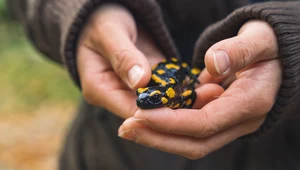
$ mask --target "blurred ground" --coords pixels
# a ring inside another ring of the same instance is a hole
[[[79,91],[73,84],[66,71],[59,65],[37,53],[25,37],[20,25],[3,16],[7,17],[6,12],[4,6],[4,0],[0,0],[0,135],[0,170],[55,170],[57,165],[57,159],[70,123],[74,116],[79,96]]]
[[[0,170],[53,170],[57,169],[57,162],[60,150],[64,140],[66,130],[68,130],[68,126],[73,117],[74,110],[74,106],[62,106],[64,107],[55,106],[49,109],[49,106],[42,106],[32,113],[17,115],[19,114],[7,114],[0,117]]]

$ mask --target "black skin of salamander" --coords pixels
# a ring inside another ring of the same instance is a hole
[[[192,70],[186,63],[184,68],[183,63],[174,58],[169,60],[163,61],[157,64],[152,70],[152,75],[159,77],[160,80],[167,82],[164,86],[161,82],[156,82],[152,77],[146,88],[139,88],[136,93],[138,97],[136,101],[138,107],[142,109],[151,109],[163,107],[167,107],[175,109],[180,108],[191,108],[196,99],[196,93],[194,89],[195,83],[200,83],[197,79],[199,74],[194,74],[190,71]],[[169,97],[166,92],[170,88],[175,91],[175,96],[172,98]],[[185,97],[181,94],[187,90],[191,90],[192,92],[189,96]],[[165,67],[169,64],[177,65],[179,69]],[[169,101],[166,103],[162,103],[162,97],[166,98]],[[157,70],[162,70],[165,72],[162,74],[158,74]],[[184,82],[188,76],[189,83],[184,83]],[[186,104],[188,99],[192,99],[190,103]],[[174,80],[171,84],[170,77]],[[158,90],[160,94],[156,94]],[[152,96],[149,94],[154,94]]]

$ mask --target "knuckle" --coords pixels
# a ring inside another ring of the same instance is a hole
[[[125,73],[127,72],[130,66],[130,62],[132,61],[132,56],[130,52],[126,49],[121,49],[123,50],[113,50],[112,55],[113,58],[112,63],[113,66],[115,71],[120,75],[120,74]]]
[[[203,133],[203,137],[213,136],[211,135],[215,134],[221,130],[216,126],[213,126],[212,124],[212,126],[206,129],[205,133]]]
[[[241,69],[245,67],[249,62],[254,54],[256,48],[254,47],[256,46],[254,42],[250,41],[247,41],[247,42],[243,40],[236,40],[235,45],[236,43],[237,50],[237,52],[236,56],[238,57],[237,60],[239,62],[236,62],[236,68]]]
[[[208,154],[208,153],[205,149],[199,148],[201,149],[194,149],[193,151],[189,152],[187,156],[186,156],[188,159],[195,160],[202,158]]]
[[[202,126],[204,127],[202,128],[198,131],[196,133],[194,136],[194,137],[199,138],[203,138],[208,137],[212,135],[217,133],[218,131],[219,133],[219,128],[216,126],[208,126],[210,127],[206,126]]]

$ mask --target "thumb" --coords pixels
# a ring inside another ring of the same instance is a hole
[[[254,62],[276,58],[278,50],[276,36],[273,31],[273,30],[266,22],[262,21],[255,20],[251,20],[244,24],[239,31],[237,36],[221,41],[215,44],[206,52],[205,57],[205,64],[208,71],[211,75],[216,76],[224,76],[228,75],[233,74],[243,69]]]
[[[110,63],[114,71],[130,88],[134,88],[144,86],[149,80],[151,73],[151,69],[147,59],[143,53],[137,48],[132,40],[125,33],[118,30],[111,29],[109,34],[103,35],[102,40],[103,46],[100,45],[99,49],[102,48],[102,54]]]
[[[91,21],[91,25],[90,29],[87,29],[88,38],[90,43],[88,43],[91,48],[100,54],[105,57],[112,67],[114,72],[131,88],[135,88],[140,87],[146,85],[150,78],[151,73],[151,69],[147,60],[145,56],[135,45],[137,37],[137,30],[135,22],[133,16],[124,8],[119,6],[113,5],[109,6],[109,4],[106,8],[102,9],[92,17]]]

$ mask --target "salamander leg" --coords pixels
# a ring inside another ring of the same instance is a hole
[[[181,107],[184,108],[192,108],[193,105],[195,101],[197,96],[195,90],[191,89],[189,89],[185,91],[182,94],[182,102],[183,100]]]
[[[182,63],[182,67],[184,68],[185,72],[189,77],[190,78],[190,82],[187,84],[194,85],[196,83],[200,84],[199,80],[198,79],[199,74],[201,73],[201,69],[199,68],[193,67],[192,69],[190,66],[189,67],[187,63]]]

